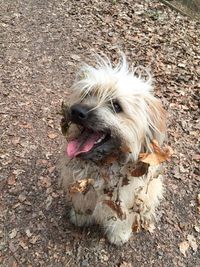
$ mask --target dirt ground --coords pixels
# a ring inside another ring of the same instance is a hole
[[[200,38],[199,23],[181,15],[165,6],[158,1],[92,0],[23,0],[1,0],[1,29],[2,33],[0,63],[1,63],[0,100],[0,175],[0,267],[25,267],[100,266],[140,267],[177,266],[200,267],[200,225],[199,221],[200,211],[200,201],[198,197],[200,190],[199,144],[198,142],[200,126],[199,116],[200,64],[199,42]],[[63,139],[59,128],[60,117],[58,113],[62,99],[66,97],[78,67],[82,61],[91,62],[91,51],[102,51],[116,61],[119,48],[124,51],[134,66],[142,65],[148,67],[154,76],[155,92],[162,101],[169,114],[168,125],[169,141],[175,152],[173,158],[165,167],[164,179],[166,190],[164,200],[158,210],[158,220],[155,233],[141,232],[133,235],[130,241],[121,248],[109,245],[96,227],[88,229],[77,229],[69,223],[62,193],[58,186],[58,174],[55,167]]]

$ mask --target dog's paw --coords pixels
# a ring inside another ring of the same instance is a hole
[[[120,246],[127,242],[129,239],[131,235],[131,232],[129,231],[123,232],[124,231],[120,232],[115,232],[113,233],[111,232],[107,234],[107,238],[110,243],[116,245],[116,246]]]
[[[85,226],[89,226],[89,225],[93,224],[94,219],[93,219],[92,215],[82,214],[78,213],[73,209],[71,209],[70,215],[70,219],[71,223],[79,227]]]

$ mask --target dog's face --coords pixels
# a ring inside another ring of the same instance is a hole
[[[64,117],[62,121],[63,128],[69,125],[68,138],[67,153],[70,158],[79,157],[88,160],[98,161],[114,153],[118,155],[124,154],[128,154],[132,160],[137,160],[138,156],[141,151],[147,151],[152,139],[156,139],[161,142],[165,128],[165,115],[160,103],[151,93],[151,86],[149,82],[146,82],[136,77],[128,71],[126,62],[124,59],[121,65],[113,69],[109,63],[106,63],[102,60],[101,64],[96,68],[87,66],[83,69],[82,76],[74,85],[68,106],[63,109]]]

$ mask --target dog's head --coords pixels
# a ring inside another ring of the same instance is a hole
[[[96,161],[100,160],[113,153],[120,155],[127,154],[131,160],[137,160],[140,152],[147,152],[150,148],[151,140],[156,139],[161,145],[165,132],[165,113],[159,101],[152,95],[151,78],[147,81],[141,79],[135,76],[134,73],[129,71],[127,63],[123,56],[122,62],[113,68],[110,62],[99,57],[97,67],[92,67],[87,65],[82,68],[78,79],[72,88],[72,92],[67,105],[63,107],[63,113],[64,117],[61,124],[64,131],[70,126],[67,132],[68,140],[67,153],[70,158],[79,157]]]

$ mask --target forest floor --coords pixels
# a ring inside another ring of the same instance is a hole
[[[156,267],[162,266],[195,267],[200,266],[200,222],[200,201],[198,197],[200,190],[200,159],[199,148],[200,114],[199,110],[200,88],[200,27],[199,22],[186,17],[157,1],[126,0],[83,0],[79,1],[73,0],[1,0],[1,29],[2,33],[0,62],[1,66],[0,97],[0,176],[0,267],[40,267],[85,266]],[[92,63],[91,51],[104,52],[116,63],[119,49],[123,50],[133,66],[142,65],[149,68],[154,78],[155,93],[162,101],[168,113],[168,126],[169,142],[174,150],[174,154],[170,162],[165,165],[164,181],[166,190],[164,199],[158,210],[158,220],[155,233],[141,232],[134,234],[128,243],[119,248],[108,244],[100,231],[96,227],[81,229],[74,228],[67,219],[63,193],[58,186],[58,174],[55,168],[63,140],[60,129],[60,107],[62,99],[66,98],[78,68],[82,62]]]

